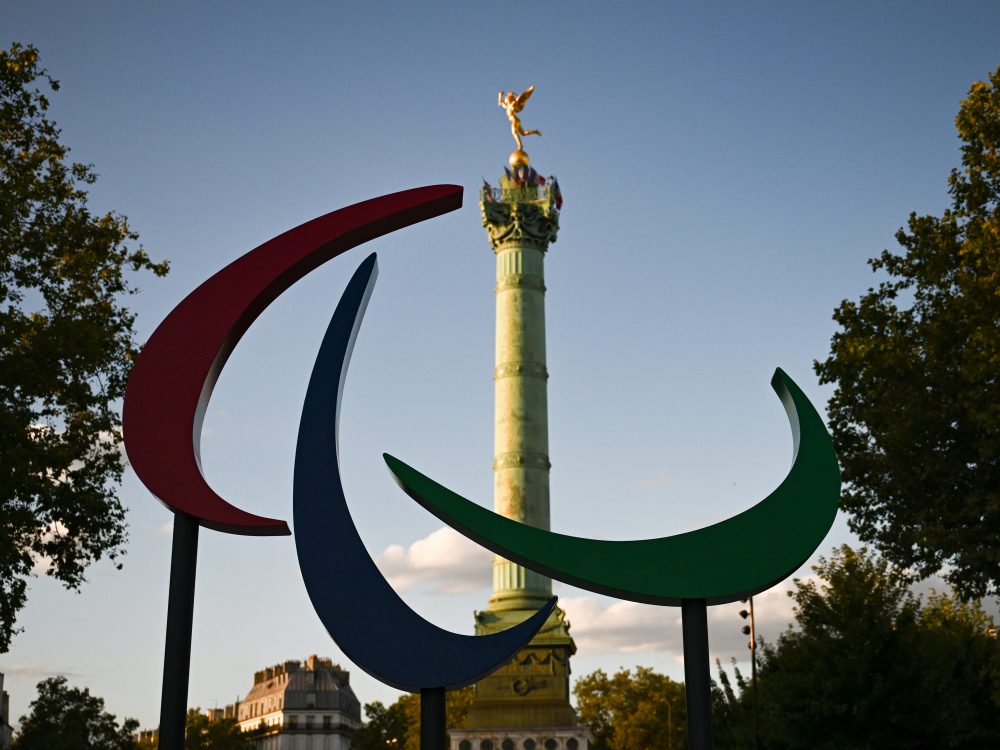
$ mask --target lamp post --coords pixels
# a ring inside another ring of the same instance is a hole
[[[750,622],[742,627],[743,634],[751,636],[748,644],[751,654],[751,689],[753,750],[759,750],[757,699],[757,674],[756,651],[756,637],[753,598],[751,597],[747,600],[741,600],[745,603],[749,602],[749,612],[746,608],[739,612],[740,617]]]

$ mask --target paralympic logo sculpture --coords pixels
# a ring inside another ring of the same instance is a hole
[[[146,344],[133,369],[125,398],[123,419],[126,450],[134,470],[146,487],[175,514],[160,726],[161,750],[183,749],[199,526],[242,535],[288,535],[287,523],[245,512],[211,490],[201,471],[199,448],[202,422],[213,388],[229,355],[255,319],[285,290],[323,263],[364,242],[461,207],[462,187],[439,184],[391,194],[331,212],[278,236],[234,261],[194,290],[163,321]],[[822,420],[796,385],[779,369],[772,383],[786,409],[795,439],[793,468],[778,489],[751,509],[713,526],[662,539],[616,542],[576,538],[529,527],[497,515],[453,493],[390,455],[384,458],[401,488],[427,509],[483,546],[548,576],[593,591],[640,602],[683,607],[690,747],[710,748],[708,651],[705,606],[748,597],[786,578],[812,554],[832,525],[839,497],[839,466]],[[396,594],[370,558],[351,519],[340,478],[338,422],[348,363],[377,274],[375,254],[361,263],[344,292],[326,332],[311,375],[301,419],[295,458],[293,505],[296,549],[305,585],[316,612],[333,639],[358,666],[389,685],[421,694],[421,748],[442,750],[445,733],[444,691],[476,682],[506,662],[533,637],[554,609],[556,597],[520,625],[489,636],[464,636],[441,629],[411,610]],[[752,563],[732,556],[747,533],[765,534],[771,543]]]

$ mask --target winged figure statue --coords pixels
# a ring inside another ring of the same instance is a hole
[[[542,135],[539,130],[524,130],[518,115],[535,89],[533,84],[519,95],[515,95],[515,91],[510,91],[505,94],[501,90],[498,94],[498,105],[504,109],[511,124],[511,132],[517,144],[518,151],[523,151],[523,145],[522,136],[533,134]]]

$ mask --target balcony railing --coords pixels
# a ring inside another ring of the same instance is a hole
[[[553,192],[553,186],[550,182],[542,185],[508,189],[483,185],[480,190],[480,199],[484,202],[527,203],[548,203],[554,199]]]

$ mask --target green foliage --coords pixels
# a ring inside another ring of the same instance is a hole
[[[737,660],[733,659],[734,681],[722,667],[720,661],[716,660],[719,678],[719,683],[712,682],[712,726],[717,750],[755,750],[752,743],[753,731],[752,698],[750,682],[744,676],[736,665]],[[735,680],[736,689],[732,684]]]
[[[132,736],[138,727],[138,721],[128,718],[118,726],[115,715],[105,712],[103,699],[91,695],[88,689],[70,688],[64,676],[44,680],[37,685],[38,696],[30,705],[30,714],[21,718],[21,729],[14,739],[13,750],[135,750],[136,744]]]
[[[211,719],[198,708],[192,708],[187,712],[185,727],[185,750],[244,750],[248,747],[247,738],[240,729],[234,718]],[[136,744],[136,750],[158,750],[158,741],[149,739],[141,739]]]
[[[844,300],[833,315],[841,330],[833,336],[829,358],[815,365],[821,383],[837,384],[829,405],[829,419],[847,485],[841,506],[850,513],[850,528],[895,563],[926,576],[945,567],[948,579],[959,595],[967,599],[1000,593],[1000,250],[1000,68],[985,82],[974,83],[955,120],[962,143],[962,170],[953,170],[949,179],[952,207],[940,217],[911,215],[907,226],[895,235],[904,252],[885,251],[869,265],[887,278],[856,301]]]
[[[71,589],[80,587],[86,566],[104,556],[118,560],[126,538],[124,509],[113,492],[121,477],[120,420],[114,405],[121,398],[136,350],[133,340],[133,316],[117,300],[134,291],[124,277],[127,270],[165,275],[168,265],[153,263],[122,216],[91,214],[85,188],[96,180],[92,167],[67,161],[68,148],[59,142],[59,129],[45,117],[49,102],[37,86],[59,87],[39,65],[37,50],[16,44],[0,53],[0,456],[0,653],[8,651],[19,611],[26,603],[26,581],[37,565]]]
[[[465,726],[467,714],[475,697],[475,688],[471,686],[446,693],[446,720],[445,727],[450,728],[461,728]],[[407,717],[410,729],[404,745],[404,750],[420,750],[420,694],[405,694],[398,699],[397,704],[401,705]],[[451,739],[446,739],[447,748]]]
[[[634,675],[628,670],[621,670],[609,678],[603,670],[598,670],[579,679],[573,688],[580,722],[591,730],[594,740],[591,750],[647,750],[651,748],[686,747],[686,705],[683,684],[675,682],[649,668],[638,667]]]
[[[366,721],[352,738],[352,750],[420,750],[420,696],[416,694],[404,694],[388,708],[378,701],[364,705]],[[475,691],[472,686],[446,692],[446,728],[461,728],[465,726],[466,717],[474,699]]]
[[[398,701],[387,707],[379,701],[364,705],[366,720],[360,729],[356,730],[351,741],[352,750],[403,750],[411,731],[411,724],[404,705]]]
[[[821,581],[797,580],[792,595],[796,604],[796,627],[783,633],[773,645],[762,643],[758,680],[759,723],[762,747],[772,750],[904,749],[979,748],[1000,746],[1000,647],[993,622],[976,604],[965,604],[949,596],[934,594],[923,604],[910,592],[908,576],[863,549],[856,552],[845,546],[813,568]],[[716,689],[716,737],[719,750],[750,747],[750,689],[744,677],[737,673],[738,694],[725,677]]]
[[[235,719],[229,718],[210,720],[199,708],[189,709],[186,720],[185,737],[185,750],[243,750],[247,746],[246,741]]]

